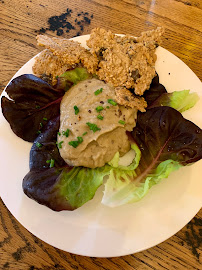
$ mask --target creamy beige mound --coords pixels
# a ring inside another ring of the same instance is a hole
[[[113,105],[108,102],[109,98],[115,101],[116,97],[114,87],[111,86],[97,79],[93,78],[79,83],[68,90],[61,101],[60,128],[58,138],[58,142],[60,154],[67,164],[74,166],[81,166],[93,168],[100,167],[111,160],[118,150],[121,156],[130,150],[130,144],[125,131],[132,131],[136,124],[137,113],[137,109],[117,104],[118,105]],[[75,148],[68,143],[72,141],[78,141],[78,137],[82,138],[83,141]],[[95,131],[91,130],[86,123],[95,124],[99,130]],[[99,89],[103,89],[101,93],[97,95],[93,93]],[[103,110],[99,112],[95,109],[99,106],[103,106]],[[78,106],[79,113],[75,114],[74,106]],[[67,137],[62,134],[69,129],[69,136]],[[102,120],[97,118],[98,115],[104,118]]]

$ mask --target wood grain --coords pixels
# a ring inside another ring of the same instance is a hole
[[[47,244],[36,237],[23,228],[7,209],[1,201],[0,204],[0,258],[0,269],[36,269],[41,270],[48,269],[81,269],[85,270],[98,269],[108,270],[119,269],[123,270],[162,269],[200,269],[201,255],[201,248],[197,242],[198,231],[201,227],[202,210],[190,223],[174,236],[168,240],[158,245],[143,252],[117,258],[96,258],[80,256],[72,254],[62,251]],[[194,246],[196,250],[195,256],[193,253]]]
[[[154,28],[159,25],[164,26],[166,31],[162,45],[181,59],[202,79],[202,0],[196,0],[107,0],[82,0],[72,1],[62,0],[58,1],[52,0],[45,1],[37,0],[0,0],[0,93],[17,70],[39,51],[36,45],[35,37],[41,28],[51,28],[47,20],[52,16],[59,16],[65,13],[67,8],[72,9],[72,13],[68,20],[76,28],[64,33],[63,37],[70,38],[78,34],[87,34],[95,27],[104,27],[116,33],[126,33],[134,35],[139,35],[141,31]],[[166,241],[146,251],[118,258],[93,258],[74,255],[57,249],[45,243],[34,236],[21,226],[0,200],[0,269],[24,270],[45,269],[82,269],[86,270],[97,269],[112,270],[119,269],[123,270],[136,269],[201,269],[201,255],[202,209],[193,220],[178,233]],[[82,11],[94,16],[89,24],[84,24],[83,31],[75,21]],[[47,35],[57,36],[56,31],[46,30]]]

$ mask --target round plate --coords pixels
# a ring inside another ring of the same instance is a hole
[[[65,251],[81,255],[97,257],[109,257],[126,255],[144,250],[156,245],[167,239],[176,233],[191,220],[200,209],[202,202],[202,183],[201,179],[202,171],[202,160],[190,166],[184,167],[177,171],[172,173],[168,178],[161,181],[161,183],[151,188],[148,194],[139,202],[114,208],[110,208],[100,204],[104,187],[99,188],[93,200],[90,201],[80,208],[72,212],[65,211],[59,212],[55,212],[46,207],[35,202],[24,195],[22,188],[22,180],[29,169],[29,152],[32,145],[24,141],[16,136],[11,130],[9,125],[4,118],[1,112],[0,117],[0,159],[1,167],[0,194],[5,204],[18,221],[27,229],[32,233],[44,241],[52,245]],[[189,89],[198,93],[199,96],[202,96],[202,84],[195,74],[178,58],[166,50],[158,46],[157,53],[158,59],[156,63],[156,69],[159,75],[161,83],[170,91]],[[201,128],[202,126],[202,97],[193,109],[184,113],[184,117],[192,121]],[[25,73],[32,73],[33,58],[24,65],[15,75],[15,77]],[[89,36],[83,36],[73,39],[80,42],[84,46]]]

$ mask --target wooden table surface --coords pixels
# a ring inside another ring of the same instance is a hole
[[[202,79],[202,0],[196,0],[80,0],[71,1],[65,0],[56,1],[52,0],[0,0],[0,84],[1,92],[16,71],[39,51],[36,45],[35,37],[37,33],[45,33],[52,36],[60,36],[70,38],[75,36],[89,33],[94,27],[103,27],[111,30],[116,33],[127,33],[133,35],[139,35],[141,31],[152,29],[159,25],[164,26],[166,31],[163,40],[163,46],[181,59]],[[29,270],[38,269],[42,270],[47,269],[98,269],[111,270],[118,269],[122,270],[137,269],[200,269],[202,258],[201,252],[202,228],[202,210],[178,233],[166,241],[146,251],[122,257],[112,258],[94,258],[75,255],[62,251],[45,243],[30,233],[13,217],[1,200],[0,203],[0,269],[9,269],[18,270],[25,269]]]

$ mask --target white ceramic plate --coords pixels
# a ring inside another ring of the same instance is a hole
[[[0,117],[0,161],[1,167],[0,190],[0,194],[5,204],[18,221],[27,229],[32,233],[44,241],[58,248],[75,254],[98,257],[109,257],[126,255],[144,250],[156,245],[167,239],[176,233],[191,220],[200,209],[202,202],[202,183],[201,179],[202,171],[202,160],[196,163],[191,166],[182,168],[178,171],[171,174],[171,176],[152,188],[145,198],[136,203],[115,208],[108,208],[100,203],[102,196],[103,187],[100,187],[93,199],[80,208],[72,212],[65,211],[59,212],[55,212],[46,207],[39,204],[25,196],[22,190],[22,179],[29,170],[29,152],[32,144],[23,141],[12,132],[9,125],[3,117],[1,112]],[[189,111],[185,112],[184,116],[202,128],[202,85],[200,81],[192,71],[180,60],[175,56],[160,46],[157,50],[158,59],[156,63],[156,69],[160,77],[160,81],[169,91],[189,89],[198,93],[201,98],[197,105]],[[15,77],[25,73],[32,73],[33,58],[16,73]],[[74,38],[84,46],[88,36]]]

